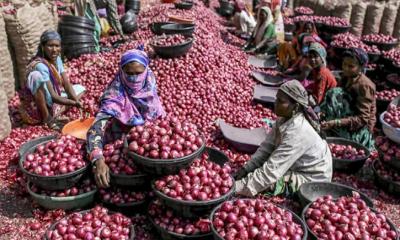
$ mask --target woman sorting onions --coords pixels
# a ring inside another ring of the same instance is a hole
[[[233,22],[235,26],[235,27],[238,31],[238,34],[244,35],[248,37],[252,32],[254,29],[256,25],[256,21],[253,16],[251,12],[242,0],[238,0],[236,1],[235,2],[235,10],[236,12],[233,18]]]
[[[346,51],[343,56],[343,61],[342,65],[343,75],[338,88],[334,88],[327,92],[325,100],[321,105],[321,111],[326,121],[322,123],[322,128],[328,131],[328,135],[341,137],[352,140],[361,144],[368,148],[373,149],[374,143],[372,134],[374,126],[376,122],[376,100],[375,95],[376,91],[375,84],[364,74],[366,66],[368,62],[368,55],[363,49],[351,49],[350,51]]]
[[[24,123],[33,125],[43,123],[47,124],[51,128],[59,130],[62,123],[69,120],[59,117],[68,106],[82,107],[81,103],[79,102],[79,98],[85,90],[84,86],[71,84],[65,71],[63,65],[60,55],[61,49],[61,37],[57,32],[49,30],[43,33],[40,38],[40,44],[37,53],[30,62],[27,67],[27,81],[20,95],[22,104],[20,110],[21,116]]]
[[[249,41],[245,44],[244,50],[250,53],[266,54],[270,54],[276,50],[276,46],[277,44],[276,39],[277,35],[276,34],[273,16],[270,8],[266,7],[262,7],[258,12],[257,17],[257,24]]]
[[[123,134],[128,132],[132,126],[140,125],[144,124],[146,120],[152,120],[165,115],[165,113],[157,93],[156,82],[155,76],[149,67],[149,59],[142,46],[139,49],[126,51],[122,56],[120,63],[120,67],[114,79],[108,86],[100,100],[100,108],[93,124],[88,132],[87,136],[88,152],[94,167],[94,173],[96,182],[99,187],[108,187],[110,179],[109,176],[109,169],[105,162],[102,150],[104,144],[121,138]]]
[[[307,92],[298,80],[293,80],[285,83],[279,88],[275,105],[275,114],[279,117],[272,130],[248,163],[241,169],[237,173],[235,177],[236,181],[236,190],[238,194],[251,197],[263,192],[275,195],[283,193],[288,191],[293,192],[297,191],[301,184],[314,181],[331,181],[332,175],[332,157],[327,142],[320,135],[320,129],[317,116],[309,105]]]

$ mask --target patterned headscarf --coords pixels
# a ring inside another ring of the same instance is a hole
[[[253,36],[255,39],[255,43],[257,44],[261,42],[265,32],[268,26],[272,23],[273,23],[273,16],[270,8],[265,6],[260,9],[259,10],[257,16],[257,24],[253,32]],[[261,20],[261,13],[263,12],[267,15],[267,19],[263,22],[259,21]]]
[[[110,115],[117,119],[125,125],[132,126],[144,124],[145,120],[152,120],[165,115],[165,113],[157,93],[155,76],[148,66],[149,60],[146,53],[139,49],[126,51],[122,56],[119,70],[115,77],[106,90],[100,100],[100,112]],[[145,67],[145,71],[137,76],[137,79],[133,82],[129,81],[126,74],[123,70],[123,66],[132,62],[137,62],[141,64]]]
[[[361,67],[363,72],[365,73],[365,69],[367,65],[369,60],[368,55],[363,49],[357,48],[353,48],[344,52],[343,57],[351,57],[356,59],[359,63]]]
[[[297,80],[291,80],[281,85],[279,89],[281,91],[288,95],[288,96],[301,106],[302,109],[301,109],[304,115],[311,125],[316,131],[317,133],[321,135],[320,124],[319,119],[317,115],[312,108],[309,103],[309,96],[306,90],[301,83]]]
[[[327,57],[327,53],[324,47],[320,44],[316,42],[312,42],[309,48],[309,52],[313,51],[317,53],[319,55],[323,62],[324,66],[328,65],[327,64],[326,57]]]

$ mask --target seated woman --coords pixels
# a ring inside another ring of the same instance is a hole
[[[364,75],[365,68],[368,62],[368,55],[363,49],[352,49],[343,53],[343,61],[342,65],[343,75],[340,81],[340,88],[335,88],[328,91],[326,95],[325,100],[320,106],[322,112],[326,121],[322,125],[322,129],[327,130],[328,135],[340,137],[352,140],[372,149],[374,143],[372,134],[374,126],[376,122],[376,100],[375,95],[376,91],[375,84],[369,78]]]
[[[320,135],[320,130],[317,116],[310,107],[308,101],[308,95],[301,83],[296,80],[292,80],[285,83],[279,88],[275,105],[275,114],[279,117],[273,128],[259,148],[248,163],[237,172],[235,177],[236,193],[251,197],[263,192],[268,192],[276,195],[288,190],[291,192],[296,192],[303,183],[315,181],[331,181],[332,175],[332,157],[327,142]]]
[[[262,54],[267,53],[271,53],[275,50],[277,45],[276,40],[277,34],[276,36],[275,26],[272,13],[269,7],[263,7],[258,11],[257,18],[257,24],[249,41],[245,44],[244,50],[251,53],[258,53]]]
[[[312,69],[309,75],[308,79],[310,82],[306,88],[311,94],[315,101],[316,105],[319,105],[324,99],[326,92],[331,89],[336,87],[337,84],[336,79],[330,70],[326,66],[326,58],[327,54],[325,48],[320,44],[315,42],[311,44],[309,48],[308,55],[309,63]],[[302,86],[306,85],[304,82]]]
[[[256,25],[256,21],[253,16],[251,12],[242,0],[238,0],[236,1],[235,2],[235,10],[236,12],[233,18],[233,22],[235,27],[237,31],[237,34],[247,36],[248,38],[253,31]]]
[[[23,123],[33,125],[43,123],[54,129],[59,129],[59,116],[65,111],[67,106],[82,107],[81,103],[79,102],[79,98],[83,93],[85,89],[82,85],[71,85],[67,75],[63,67],[63,63],[60,57],[61,47],[61,39],[59,33],[49,30],[44,32],[41,36],[37,54],[33,58],[27,66],[27,81],[20,95],[22,104],[20,110]]]
[[[97,114],[94,122],[87,134],[87,146],[89,155],[94,167],[94,173],[96,182],[99,187],[109,187],[109,168],[105,163],[102,151],[104,144],[121,138],[123,134],[128,132],[132,126],[141,125],[146,121],[155,119],[165,115],[165,113],[157,93],[156,82],[155,76],[149,67],[149,60],[142,47],[136,50],[129,50],[123,54],[120,63],[120,68],[112,82],[108,86],[100,100],[100,108]]]

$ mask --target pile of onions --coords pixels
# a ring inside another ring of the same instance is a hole
[[[392,49],[388,51],[383,52],[384,57],[388,59],[394,61],[392,62],[398,66],[400,66],[400,50],[399,48],[395,48],[393,49]]]
[[[384,215],[372,211],[360,197],[359,193],[353,193],[353,196],[349,197],[342,197],[336,200],[329,196],[320,197],[314,202],[310,206],[306,211],[305,214],[307,224],[314,234],[320,239],[344,239],[348,240],[365,239],[396,239],[396,232],[391,229]]]
[[[176,215],[174,213],[172,210],[163,205],[159,201],[155,200],[150,204],[148,212],[155,224],[169,232],[186,235],[196,235],[209,233],[211,231],[210,220],[206,218],[192,219],[183,218]]]
[[[310,8],[302,6],[298,7],[297,6],[294,10],[294,12],[298,14],[309,15],[313,15],[314,13],[314,11]]]
[[[324,16],[320,16],[315,20],[318,21],[320,23],[322,23],[329,26],[344,27],[346,27],[350,25],[349,21],[345,19],[336,17]]]
[[[118,188],[111,188],[107,189],[101,189],[99,190],[100,196],[103,202],[114,204],[126,204],[144,201],[146,197],[146,193],[144,192],[135,192],[135,191]]]
[[[231,169],[228,164],[222,167],[215,163],[208,161],[208,154],[203,154],[201,158],[194,161],[189,168],[180,170],[179,174],[165,176],[159,180],[155,181],[155,188],[170,197],[181,200],[192,201],[204,201],[216,199],[228,193],[232,188],[234,183],[232,178],[230,175]]]
[[[133,127],[130,131],[128,136],[129,146],[129,150],[142,156],[154,159],[175,159],[190,155],[198,150],[204,143],[204,141],[196,126],[187,122],[181,122],[175,117],[171,117],[151,122],[147,122],[142,126]]]
[[[115,174],[119,174],[132,175],[138,174],[139,172],[137,168],[133,162],[132,159],[128,158],[124,152],[124,144],[122,140],[117,140],[113,143],[107,144],[105,145],[103,150],[103,154],[105,158],[105,162],[109,167],[111,172]]]
[[[380,160],[387,162],[392,160],[392,158],[400,159],[400,147],[395,143],[388,139],[387,137],[383,136],[378,136],[375,140],[376,145],[379,151],[380,151],[384,154],[383,159]]]
[[[174,46],[182,44],[188,41],[186,39],[183,35],[179,34],[174,34],[172,35],[166,35],[161,37],[157,37],[155,41],[154,40],[154,45],[159,46]]]
[[[85,179],[76,186],[64,190],[54,191],[44,190],[34,185],[31,186],[31,190],[35,193],[42,195],[53,197],[64,197],[81,195],[81,194],[89,192],[97,188],[93,181],[89,178],[86,179]]]
[[[47,238],[51,240],[66,239],[79,239],[92,240],[99,239],[122,240],[128,240],[130,235],[131,220],[123,215],[119,213],[110,214],[107,209],[98,206],[85,213],[74,213],[58,222],[53,230],[49,230],[46,234]]]
[[[392,36],[383,34],[367,34],[369,35],[364,35],[362,38],[362,40],[375,43],[393,43],[397,41],[397,39]]]
[[[293,215],[289,212],[265,200],[259,199],[236,199],[238,200],[224,202],[219,209],[218,208],[213,217],[213,225],[220,236],[227,240],[244,239],[252,239],[256,240],[261,239],[287,239],[300,240],[304,234],[302,227],[293,220]]]
[[[362,42],[362,40],[358,37],[350,33],[346,33],[342,34],[334,35],[333,40],[331,43],[332,46],[344,48],[348,49],[353,48],[360,48],[367,52],[367,53],[376,54],[381,54],[381,52],[378,48],[378,47],[374,45],[370,46]]]
[[[358,159],[365,157],[365,151],[362,149],[358,149],[350,145],[345,145],[330,143],[329,146],[330,149],[332,154],[332,157],[339,159],[355,160]]]
[[[294,23],[301,22],[313,22],[314,20],[314,16],[303,15],[299,15],[299,16],[294,17],[293,20]]]
[[[391,101],[395,98],[400,95],[400,91],[395,90],[397,89],[392,89],[390,90],[385,90],[377,92],[376,91],[376,96],[377,100],[386,101]]]
[[[67,135],[62,135],[56,139],[48,142],[46,144],[40,145],[36,148],[35,153],[27,154],[24,162],[23,163],[23,167],[28,171],[35,174],[43,176],[53,176],[60,175],[76,171],[86,166],[87,162],[84,161],[83,157],[85,154],[84,146],[79,140],[71,136]]]
[[[381,162],[377,161],[375,165],[377,172],[380,176],[388,180],[396,182],[400,184],[400,174],[396,171],[392,169],[390,169],[384,166]]]
[[[400,128],[400,107],[390,104],[388,107],[387,111],[384,115],[384,118],[383,118],[385,122],[395,128]]]

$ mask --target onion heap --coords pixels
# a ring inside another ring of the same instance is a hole
[[[400,91],[395,90],[397,89],[392,89],[390,90],[385,90],[377,92],[376,91],[376,96],[377,100],[384,101],[391,101],[395,98],[400,95]]]
[[[378,136],[375,140],[375,144],[376,144],[378,150],[383,153],[383,157],[381,160],[386,162],[390,161],[394,158],[396,159],[400,159],[400,147],[395,143],[386,137],[382,136]]]
[[[345,33],[343,34],[339,34],[334,36],[331,45],[335,47],[339,47],[348,49],[353,48],[358,48],[362,49],[366,52],[372,54],[381,54],[381,52],[376,45],[372,45],[372,46],[366,44],[362,42],[360,38],[350,33]]]
[[[356,160],[362,158],[364,158],[366,155],[365,151],[362,149],[358,149],[350,145],[344,145],[340,144],[330,143],[329,145],[332,155],[333,158],[351,160]]]
[[[179,174],[165,176],[155,182],[155,189],[172,198],[188,201],[206,201],[219,198],[227,193],[232,189],[234,182],[230,175],[231,169],[228,164],[222,167],[215,163],[208,160],[208,154],[203,154],[201,158],[194,161],[189,168],[180,170]]]
[[[104,146],[103,153],[105,159],[105,163],[109,166],[112,173],[117,174],[134,175],[139,174],[139,171],[133,162],[132,159],[128,158],[124,152],[124,147],[123,142],[122,140],[118,140],[113,143],[107,144]]]
[[[400,50],[399,48],[395,48],[393,49],[392,49],[388,51],[384,51],[383,53],[384,57],[392,61],[394,61],[392,62],[398,66],[400,66]]]
[[[109,189],[101,189],[99,190],[100,196],[103,202],[117,205],[122,204],[126,204],[145,201],[146,197],[146,193],[144,192],[135,192],[135,191],[118,188],[111,188]]]
[[[400,107],[390,104],[385,114],[384,113],[384,118],[383,118],[385,122],[395,128],[400,128]]]
[[[302,226],[296,223],[293,219],[292,213],[262,199],[236,199],[238,200],[224,202],[219,209],[218,208],[213,216],[213,225],[220,236],[227,240],[243,239],[256,240],[281,239],[300,240],[304,234]]]
[[[376,170],[379,176],[380,176],[388,180],[396,182],[399,184],[400,184],[400,174],[396,171],[392,169],[390,169],[384,166],[381,162],[377,161],[376,165],[375,163]]]
[[[130,232],[131,220],[120,213],[116,213],[110,214],[107,209],[97,206],[86,213],[74,213],[58,222],[53,230],[49,230],[46,234],[47,238],[51,240],[68,239],[70,240],[75,239],[79,239],[92,240],[99,239],[122,240],[128,240],[130,236]]]
[[[48,142],[44,144],[40,145],[35,149],[34,153],[27,154],[25,160],[23,163],[23,168],[32,173],[43,176],[53,176],[60,175],[76,171],[86,166],[87,162],[84,161],[83,157],[85,154],[84,145],[77,139],[71,136],[67,135],[62,135],[56,139]]]
[[[84,180],[76,186],[64,190],[54,191],[44,190],[34,185],[31,186],[31,190],[35,193],[42,195],[53,197],[64,197],[81,195],[81,194],[89,192],[96,189],[96,186],[92,180],[88,178]]]
[[[148,212],[155,224],[169,232],[186,235],[195,235],[206,234],[210,232],[211,230],[210,224],[210,220],[206,218],[190,219],[180,217],[175,215],[172,210],[166,207],[156,200],[151,203],[149,207],[149,211]]]
[[[301,22],[314,22],[314,16],[302,15],[301,15],[294,17],[293,20],[294,23]]]
[[[310,15],[314,14],[314,12],[311,8],[302,6],[298,7],[297,6],[294,10],[297,14]]]
[[[336,17],[322,16],[318,16],[320,17],[316,17],[316,21],[320,23],[322,23],[329,26],[342,27],[346,27],[350,25],[349,21],[346,19]]]
[[[376,43],[393,43],[397,42],[397,39],[392,36],[383,34],[370,34],[362,36],[362,40],[369,42]]]
[[[147,122],[142,126],[136,126],[131,129],[128,136],[129,144],[129,150],[136,153],[136,154],[154,159],[175,159],[190,155],[200,149],[204,143],[204,141],[196,126],[187,122],[181,122],[175,117]]]
[[[348,240],[365,239],[367,240],[372,239],[396,239],[396,232],[391,229],[384,215],[382,214],[373,212],[361,198],[359,194],[354,192],[352,197],[340,197],[339,199],[335,200],[330,196],[321,197],[314,201],[306,211],[305,214],[306,221],[308,226],[319,239],[343,239]]]
[[[155,42],[154,40],[154,45],[159,46],[167,47],[168,46],[174,46],[182,44],[188,41],[186,39],[183,35],[179,34],[174,34],[172,35],[165,35],[161,37],[156,38]]]

